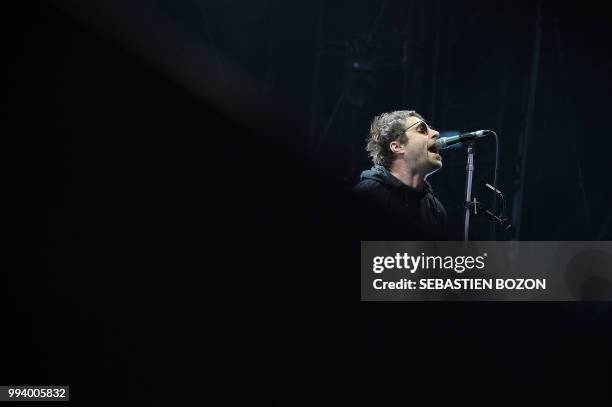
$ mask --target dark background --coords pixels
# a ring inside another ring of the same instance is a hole
[[[509,216],[521,229],[493,234],[486,220],[474,220],[472,239],[609,240],[611,235],[607,116],[610,81],[609,25],[602,5],[548,2],[516,2],[453,1],[323,2],[229,1],[220,3],[184,1],[22,3],[11,8],[5,43],[8,114],[6,128],[9,200],[15,207],[6,215],[18,225],[6,234],[25,251],[8,249],[16,259],[5,273],[2,382],[6,384],[69,384],[73,399],[88,405],[118,400],[225,400],[219,404],[264,403],[271,405],[404,405],[422,398],[434,400],[484,399],[489,405],[561,401],[600,405],[609,400],[611,316],[608,304],[408,304],[360,303],[358,291],[359,232],[353,226],[357,210],[347,192],[369,164],[363,148],[369,122],[376,113],[403,108],[417,109],[439,130],[493,129],[501,136],[499,186],[511,199]],[[445,168],[430,179],[458,229],[465,155],[460,150],[444,154]],[[493,180],[493,139],[484,139],[476,151],[476,195],[490,200],[482,185]],[[373,69],[346,68],[355,62]]]

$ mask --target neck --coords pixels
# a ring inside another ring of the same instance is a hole
[[[404,161],[396,160],[392,165],[390,169],[390,173],[401,181],[405,184],[411,187],[420,191],[422,190],[424,185],[425,175],[421,173],[417,172],[412,168],[408,166]]]

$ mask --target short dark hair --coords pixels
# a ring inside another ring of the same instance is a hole
[[[396,111],[385,113],[375,117],[371,123],[369,136],[367,140],[366,150],[371,158],[374,164],[383,166],[389,169],[393,161],[394,156],[390,148],[390,142],[397,140],[401,142],[406,142],[405,131],[406,131],[405,122],[408,117],[417,117],[422,120],[423,118],[415,111],[407,110]]]

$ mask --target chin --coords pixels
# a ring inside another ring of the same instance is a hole
[[[443,163],[441,160],[433,159],[429,161],[431,168],[435,170],[443,167]]]

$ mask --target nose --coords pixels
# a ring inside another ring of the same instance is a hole
[[[430,136],[434,139],[435,139],[439,138],[440,134],[437,130],[432,129],[432,136]]]

